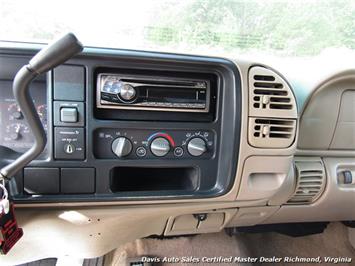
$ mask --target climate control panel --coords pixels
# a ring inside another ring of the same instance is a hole
[[[157,131],[136,129],[121,129],[101,128],[95,131],[94,136],[95,145],[94,152],[96,158],[101,159],[117,158],[120,159],[169,159],[196,158],[207,159],[213,156],[215,149],[215,136],[212,131],[200,130],[186,131],[188,130],[161,130]]]

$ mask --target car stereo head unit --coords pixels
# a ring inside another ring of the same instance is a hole
[[[201,79],[188,79],[153,76],[135,75],[125,75],[106,73],[99,73],[97,80],[97,108],[112,109],[152,110],[157,111],[199,112],[204,113],[209,112],[210,94],[210,81]]]

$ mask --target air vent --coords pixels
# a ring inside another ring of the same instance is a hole
[[[252,146],[256,147],[269,148],[286,148],[292,145],[295,138],[296,120],[288,119],[281,119],[259,118],[255,118],[251,117],[249,120],[249,142]]]
[[[290,118],[297,118],[297,110],[295,100],[292,92],[286,81],[273,71],[263,67],[251,67],[249,74],[249,92],[250,97],[249,104],[250,102],[249,115],[252,116],[256,116]]]
[[[297,181],[295,191],[292,197],[288,200],[287,204],[298,204],[302,205],[306,204],[310,204],[317,200],[320,196],[324,190],[326,181],[325,174],[324,166],[320,158],[309,158],[299,159],[295,158],[295,164],[294,162]]]

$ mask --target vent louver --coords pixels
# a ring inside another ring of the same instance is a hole
[[[292,197],[288,200],[287,204],[310,204],[317,200],[320,196],[324,190],[326,181],[325,174],[324,166],[320,158],[308,159],[300,160],[295,159],[295,169],[297,181],[295,191]]]
[[[266,68],[256,66],[251,68],[249,73],[250,101],[250,111],[249,109],[250,116],[260,116],[290,118],[297,118],[297,110],[295,101],[291,90],[286,81],[283,79],[276,73]]]
[[[295,136],[296,124],[296,120],[282,119],[258,118],[249,118],[249,142],[252,146],[256,147],[279,148],[285,148],[291,146],[294,140]]]

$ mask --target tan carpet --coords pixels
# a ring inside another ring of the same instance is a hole
[[[322,234],[313,235],[304,237],[294,238],[275,233],[262,233],[252,234],[242,233],[234,237],[230,237],[223,232],[212,234],[207,234],[189,237],[183,237],[160,240],[156,239],[141,239],[125,245],[109,253],[105,258],[105,265],[126,265],[126,259],[145,255],[156,256],[162,259],[165,257],[176,257],[180,259],[184,256],[187,260],[190,256],[200,259],[200,263],[182,263],[181,261],[177,263],[160,263],[156,265],[228,265],[228,263],[201,263],[203,257],[211,258],[220,256],[225,258],[230,257],[262,257],[283,257],[287,256],[294,257],[314,257],[321,256],[322,259],[327,256],[334,257],[349,257],[353,259],[353,265],[355,265],[355,252],[350,243],[347,236],[347,228],[339,223],[333,223],[328,225],[326,231]],[[249,263],[233,263],[233,265],[252,265]],[[305,265],[300,263],[294,265]],[[274,265],[273,262],[268,265]]]

